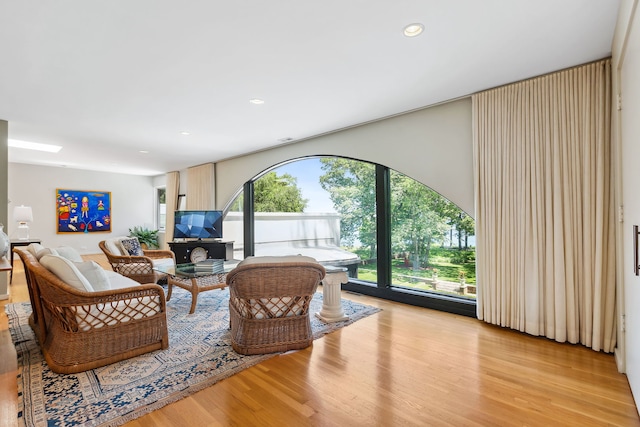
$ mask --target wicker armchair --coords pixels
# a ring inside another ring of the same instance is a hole
[[[143,250],[143,256],[133,256],[123,253],[118,247],[116,243],[118,239],[109,239],[112,241],[103,241],[99,242],[99,246],[107,258],[113,270],[142,284],[149,283],[158,283],[161,279],[165,279],[167,275],[154,270],[154,267],[160,264],[172,264],[174,267],[176,263],[174,253],[166,250]]]
[[[308,347],[313,340],[309,316],[309,305],[318,285],[325,276],[325,268],[312,258],[301,256],[289,256],[285,257],[251,257],[246,259],[227,275],[227,281],[230,291],[229,307],[230,311],[231,341],[234,351],[243,354],[258,354],[280,352]]]
[[[123,288],[92,292],[81,291],[67,284],[46,268],[26,248],[18,247],[13,249],[20,257],[24,265],[33,312],[29,322],[35,333],[48,366],[53,372],[65,374],[80,372],[113,363],[152,351],[167,348],[169,344],[166,316],[166,303],[163,289],[156,284],[136,285]]]

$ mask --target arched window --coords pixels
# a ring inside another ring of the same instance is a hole
[[[294,160],[274,167],[251,180],[231,204],[224,225],[225,237],[236,241],[236,258],[242,258],[244,254],[265,255],[281,255],[300,254],[311,256],[323,264],[349,268],[350,282],[345,288],[389,299],[471,315],[475,310],[475,259],[473,219],[451,202],[426,186],[405,175],[382,166],[358,160],[336,157],[310,157]],[[250,227],[240,226],[245,220],[251,221]],[[246,191],[251,191],[251,197],[246,197]]]

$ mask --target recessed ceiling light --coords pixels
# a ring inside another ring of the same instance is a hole
[[[424,25],[419,23],[408,24],[404,29],[404,35],[408,37],[415,37],[419,35],[423,32],[424,28]]]
[[[254,99],[250,99],[249,102],[256,105],[264,104],[265,101],[261,99],[255,98]]]
[[[190,135],[190,132],[186,131],[182,131],[181,133],[180,131],[180,134],[186,136]]]
[[[49,144],[36,143],[18,140],[8,139],[8,146],[10,147],[26,149],[56,153],[61,150],[62,146],[53,145]]]
[[[150,152],[146,150],[140,150],[139,152],[143,154],[147,154]]]

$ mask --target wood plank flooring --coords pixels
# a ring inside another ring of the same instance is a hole
[[[343,297],[380,307],[383,311],[315,341],[311,348],[274,357],[191,396],[126,424],[130,427],[173,426],[457,426],[640,426],[640,421],[625,375],[617,372],[613,356],[593,351],[581,346],[562,344],[486,324],[475,319],[404,305],[343,292]],[[15,352],[8,333],[6,316],[2,308],[0,315],[0,426],[16,426],[17,397]],[[10,300],[0,303],[28,301],[22,264],[16,261]],[[106,267],[106,261],[100,254],[91,257]]]

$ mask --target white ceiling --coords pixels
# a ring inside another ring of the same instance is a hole
[[[9,161],[148,175],[156,175],[281,144],[284,137],[298,140],[463,96],[481,90],[610,56],[619,0],[285,0],[187,1],[165,0],[55,1],[7,0],[0,3],[0,118],[9,121],[9,139],[63,145],[57,155],[9,147]],[[416,22],[424,23],[425,32],[417,38],[406,38],[402,32],[404,25]],[[265,100],[263,106],[248,103],[253,97]]]

